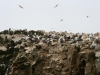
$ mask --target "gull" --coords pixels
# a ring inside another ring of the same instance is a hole
[[[53,8],[55,8],[60,4],[58,4]]]
[[[20,4],[19,7],[23,9],[23,8]]]
[[[60,20],[63,21],[63,19]]]

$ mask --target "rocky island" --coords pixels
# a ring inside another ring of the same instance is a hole
[[[63,32],[57,32],[53,31],[47,32],[41,30],[35,31],[33,30],[27,31],[27,29],[23,30],[14,30],[8,29],[10,30],[5,30],[0,32],[0,75],[100,75],[100,37],[100,33],[98,32],[94,34],[90,33],[68,33],[67,31]]]

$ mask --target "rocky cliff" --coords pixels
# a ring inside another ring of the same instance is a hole
[[[100,52],[100,35],[99,33],[91,34],[80,33],[76,33],[58,32],[51,31],[51,32],[40,31],[36,31],[30,30],[32,31],[22,30],[17,30],[13,31],[9,29],[10,30],[5,30],[1,32],[0,33],[0,75],[99,75],[100,73]]]

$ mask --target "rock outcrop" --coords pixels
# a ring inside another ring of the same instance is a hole
[[[81,33],[83,34],[78,33],[74,34],[75,33],[59,32],[48,32],[48,33],[44,31],[36,31],[30,30],[32,31],[22,30],[18,30],[12,31],[11,29],[9,30],[5,30],[1,32],[0,33],[0,75],[99,75],[100,73],[100,52],[99,53],[100,48],[100,44],[99,33],[97,34],[87,34]]]

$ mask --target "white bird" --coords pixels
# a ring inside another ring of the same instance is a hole
[[[23,9],[23,8],[20,4],[19,7]]]
[[[55,8],[60,4],[58,4],[53,8]]]

